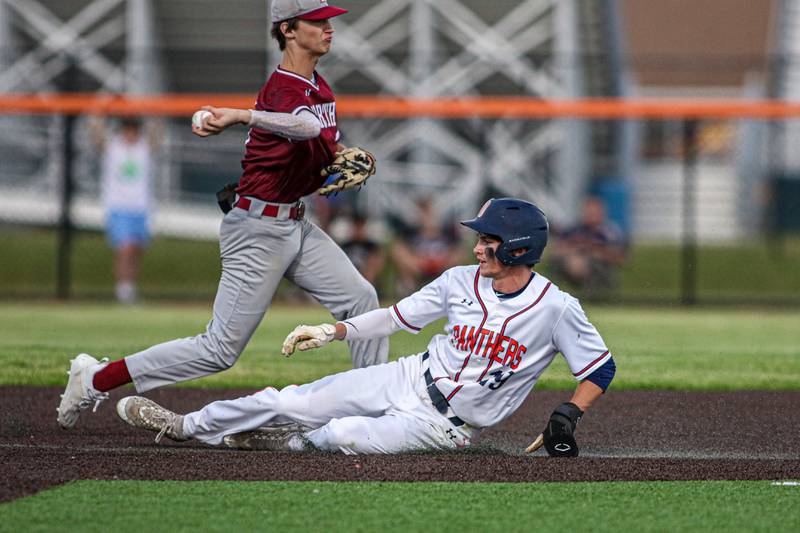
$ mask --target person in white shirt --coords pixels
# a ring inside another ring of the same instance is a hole
[[[115,296],[120,303],[134,303],[137,298],[137,282],[141,258],[150,241],[150,213],[153,205],[152,188],[154,166],[151,142],[144,136],[140,120],[133,118],[123,118],[118,131],[102,141],[103,151],[101,167],[101,189],[105,215],[107,239],[114,252]]]

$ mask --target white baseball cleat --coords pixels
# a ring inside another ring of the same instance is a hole
[[[154,442],[159,443],[164,435],[175,441],[185,441],[189,439],[183,435],[183,416],[175,413],[146,398],[139,396],[131,396],[120,399],[115,407],[119,417],[130,425],[151,431],[158,432]]]
[[[108,359],[99,360],[87,354],[80,354],[71,361],[70,369],[68,372],[69,378],[64,392],[61,396],[61,402],[57,409],[58,415],[58,423],[62,428],[67,429],[74,427],[79,417],[81,411],[86,409],[94,403],[95,412],[101,401],[108,399],[108,393],[97,391],[92,385],[92,379],[97,370],[96,366],[106,363]]]
[[[287,424],[263,427],[255,430],[228,435],[223,438],[223,443],[229,448],[244,450],[298,451],[305,449],[307,444],[307,440],[304,435],[306,428],[298,424],[290,423]]]

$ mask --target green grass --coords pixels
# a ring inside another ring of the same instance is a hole
[[[797,531],[800,526],[800,486],[776,486],[766,481],[563,483],[516,484],[482,483],[445,483],[207,482],[79,481],[0,506],[0,531],[229,531],[599,531]]]
[[[702,246],[698,248],[696,271],[698,301],[724,302],[729,301],[770,303],[768,302],[800,302],[800,239],[789,239],[782,245],[765,241],[741,243],[724,246]],[[674,300],[681,293],[681,248],[677,245],[639,245],[632,248],[629,259],[620,272],[620,297],[627,300],[657,299]]]
[[[699,248],[697,271],[699,301],[715,302],[719,301],[800,303],[800,239],[788,239],[782,247],[763,240],[724,246],[704,246]],[[151,297],[213,297],[219,277],[219,251],[217,242],[157,238],[144,256],[141,277],[142,292]],[[4,252],[0,267],[0,294],[12,296],[53,296],[55,292],[57,239],[54,231],[44,229],[0,228],[0,249]],[[680,268],[681,252],[679,245],[640,245],[632,247],[629,260],[620,273],[620,288],[616,298],[628,301],[677,301],[680,294],[681,272]],[[79,297],[108,296],[112,294],[112,255],[102,235],[96,232],[76,232],[71,265],[73,277],[72,292]],[[385,289],[393,286],[393,269],[389,264],[378,286]],[[547,272],[547,250],[544,256],[543,272]],[[391,291],[384,290],[384,296],[391,297]]]
[[[688,482],[491,484],[455,483],[367,483],[78,481],[0,506],[0,531],[250,531],[431,531],[800,531],[800,486],[773,486],[769,481]],[[798,341],[799,309],[701,309],[586,306],[590,316],[613,351],[619,370],[611,389],[731,390],[735,389],[800,390],[800,348]],[[210,316],[210,304],[151,304],[130,309],[110,304],[5,303],[0,306],[0,385],[63,385],[68,358],[81,351],[117,359],[157,343],[201,332]],[[259,388],[305,382],[351,367],[346,345],[340,343],[285,359],[278,353],[284,337],[296,324],[331,321],[323,308],[281,306],[273,306],[239,362],[226,372],[191,382],[186,386]],[[800,293],[800,252],[794,242],[783,257],[771,257],[761,245],[701,249],[700,298],[797,300]],[[217,243],[158,239],[144,259],[142,284],[145,294],[169,296],[194,295],[207,302],[215,290],[219,264]],[[52,232],[0,232],[0,294],[53,295],[55,250]],[[679,276],[676,247],[639,247],[622,273],[622,296],[629,299],[654,298],[674,299],[678,292]],[[110,254],[99,234],[80,234],[75,241],[74,293],[81,296],[110,294]],[[392,337],[392,358],[424,350],[429,338],[443,328],[440,321],[416,336],[401,332]],[[561,357],[541,378],[538,388],[573,388],[575,383]]]
[[[800,389],[800,346],[797,341],[800,310],[767,310],[588,307],[589,316],[609,345],[619,367],[612,389],[692,389],[699,390],[752,389]],[[96,304],[0,303],[0,384],[63,385],[68,358],[82,351],[115,359],[164,341],[200,333],[210,317],[210,305],[151,305],[133,308]],[[258,387],[306,382],[351,367],[347,346],[338,342],[319,350],[296,354],[287,360],[278,353],[285,335],[297,324],[332,321],[329,314],[320,306],[306,307],[273,306],[238,363],[228,371],[189,383],[192,387]],[[391,337],[391,358],[423,351],[432,335],[442,330],[442,322],[436,322],[417,335],[400,332]],[[558,357],[536,386],[542,388],[572,388],[575,384],[562,358]]]
[[[158,238],[153,241],[142,261],[141,288],[144,293],[162,296],[200,297],[213,296],[219,277],[220,267],[219,246],[216,242]],[[56,270],[57,236],[54,231],[42,229],[0,230],[0,247],[3,251],[2,272],[0,279],[0,293],[11,295],[25,295],[54,296],[56,288]],[[72,275],[72,293],[77,296],[113,295],[112,254],[102,234],[94,232],[76,232],[72,244],[72,260],[70,264]]]

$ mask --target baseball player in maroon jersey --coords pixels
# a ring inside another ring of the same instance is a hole
[[[341,320],[378,308],[377,294],[328,235],[303,217],[304,208],[300,198],[317,190],[325,180],[320,173],[341,149],[334,96],[329,86],[315,69],[320,58],[330,50],[334,31],[330,19],[347,11],[318,0],[272,0],[272,34],[283,52],[282,62],[260,91],[253,110],[206,107],[209,112],[201,124],[193,124],[193,132],[202,137],[217,134],[236,123],[250,125],[234,207],[224,217],[220,230],[222,273],[211,320],[203,334],[162,343],[112,363],[82,353],[72,361],[67,385],[58,409],[58,423],[65,428],[73,428],[82,410],[107,398],[109,390],[131,381],[139,392],[224,371],[235,363],[267,311],[282,276],[303,288]],[[354,368],[387,361],[388,341],[384,338],[351,342],[350,347]]]

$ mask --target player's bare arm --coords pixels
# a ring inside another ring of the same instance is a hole
[[[586,412],[598,398],[602,396],[613,378],[616,368],[612,358],[599,368],[593,375],[579,383],[570,401],[559,405],[552,413],[546,427],[526,449],[525,453],[533,453],[544,445],[549,455],[560,457],[573,457],[578,455],[578,447],[574,435],[577,424]]]
[[[204,115],[205,119],[201,122],[200,127],[193,121],[192,127],[193,133],[199,136],[204,137],[211,135],[215,135],[220,133],[229,127],[238,124],[247,124],[251,118],[249,110],[226,108],[222,108],[206,105],[201,108],[201,111],[208,111],[211,115]]]
[[[203,119],[199,125],[193,120],[192,129],[195,134],[201,137],[219,134],[229,127],[239,124],[271,132],[293,140],[305,140],[315,138],[320,135],[322,126],[318,118],[311,112],[304,109],[297,113],[279,113],[256,110],[249,110],[229,108],[219,108],[212,106],[205,106],[200,110],[211,113]]]
[[[604,391],[601,387],[590,381],[584,379],[577,387],[570,401],[572,403],[578,406],[583,412],[587,411],[596,400],[601,397]]]

